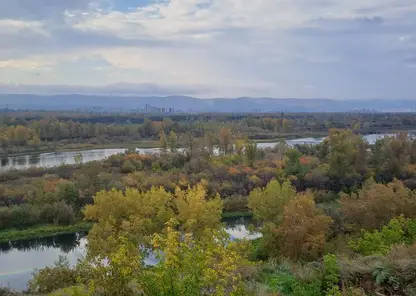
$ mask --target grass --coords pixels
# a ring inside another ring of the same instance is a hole
[[[222,218],[236,218],[247,217],[251,217],[253,216],[252,212],[245,211],[247,212],[241,211],[237,211],[235,212],[223,212],[222,214]]]
[[[45,225],[37,226],[22,230],[15,229],[11,229],[0,231],[0,243],[19,240],[27,239],[42,238],[49,237],[57,235],[73,233],[84,231],[89,231],[93,224],[86,222],[81,222],[76,224],[64,226],[60,225]]]

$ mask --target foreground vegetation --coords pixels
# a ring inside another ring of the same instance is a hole
[[[0,225],[1,229],[29,228],[37,225],[54,224],[58,227],[70,227],[82,219],[94,224],[88,235],[88,249],[85,259],[73,268],[63,258],[54,265],[35,272],[29,288],[31,294],[74,295],[262,295],[305,296],[416,295],[416,140],[402,133],[379,140],[373,146],[366,143],[356,130],[331,129],[326,140],[320,145],[288,147],[283,141],[271,149],[259,149],[252,140],[221,124],[211,131],[201,128],[201,136],[181,138],[179,130],[159,130],[157,137],[163,152],[156,155],[142,155],[132,151],[97,162],[23,171],[12,171],[0,174]],[[221,218],[238,215],[252,215],[257,223],[253,228],[262,233],[262,237],[254,241],[232,240],[223,230]],[[181,140],[185,152],[176,152]],[[149,262],[149,256],[158,259]]]

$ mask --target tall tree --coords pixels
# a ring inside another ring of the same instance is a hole
[[[230,148],[231,142],[231,131],[227,128],[223,127],[220,131],[219,136],[220,147],[220,151],[224,154],[228,154]]]
[[[280,249],[283,255],[296,259],[300,258],[311,259],[318,258],[324,247],[326,235],[332,222],[331,218],[325,215],[316,207],[313,195],[310,193],[304,195],[300,195],[296,198],[289,201],[289,202],[285,207],[282,222],[276,230],[277,235],[281,241],[280,245]]]

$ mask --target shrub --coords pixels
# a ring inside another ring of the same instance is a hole
[[[387,225],[383,227],[381,231],[376,230],[372,232],[363,231],[363,237],[356,240],[350,241],[349,245],[354,250],[364,255],[384,255],[388,253],[393,245],[398,244],[405,244],[403,243],[412,244],[416,239],[416,219],[407,219],[402,216],[391,220]]]
[[[67,258],[60,256],[58,261],[54,262],[54,266],[49,266],[41,270],[35,270],[32,275],[33,275],[33,279],[29,283],[29,291],[35,293],[49,293],[56,290],[72,286],[76,284],[78,275],[78,270],[72,269]]]

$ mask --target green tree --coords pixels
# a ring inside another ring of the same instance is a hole
[[[159,135],[159,143],[161,146],[163,151],[165,152],[167,151],[168,143],[166,137],[166,136],[163,130],[162,130]]]
[[[168,141],[170,151],[175,152],[177,149],[177,144],[178,138],[175,132],[174,131],[170,131]]]
[[[258,188],[254,189],[250,194],[248,198],[248,204],[249,208],[253,211],[254,217],[259,220],[265,222],[270,222],[278,224],[281,222],[284,209],[285,205],[292,199],[296,196],[296,191],[289,182],[285,182],[282,184],[276,180],[272,180],[264,189]]]
[[[231,132],[228,128],[222,127],[224,128],[221,128],[219,135],[220,151],[224,154],[228,154],[229,152],[230,147],[231,143]]]
[[[253,142],[247,142],[245,145],[245,155],[247,162],[249,166],[253,166],[255,160],[256,160],[258,152],[257,143]]]

